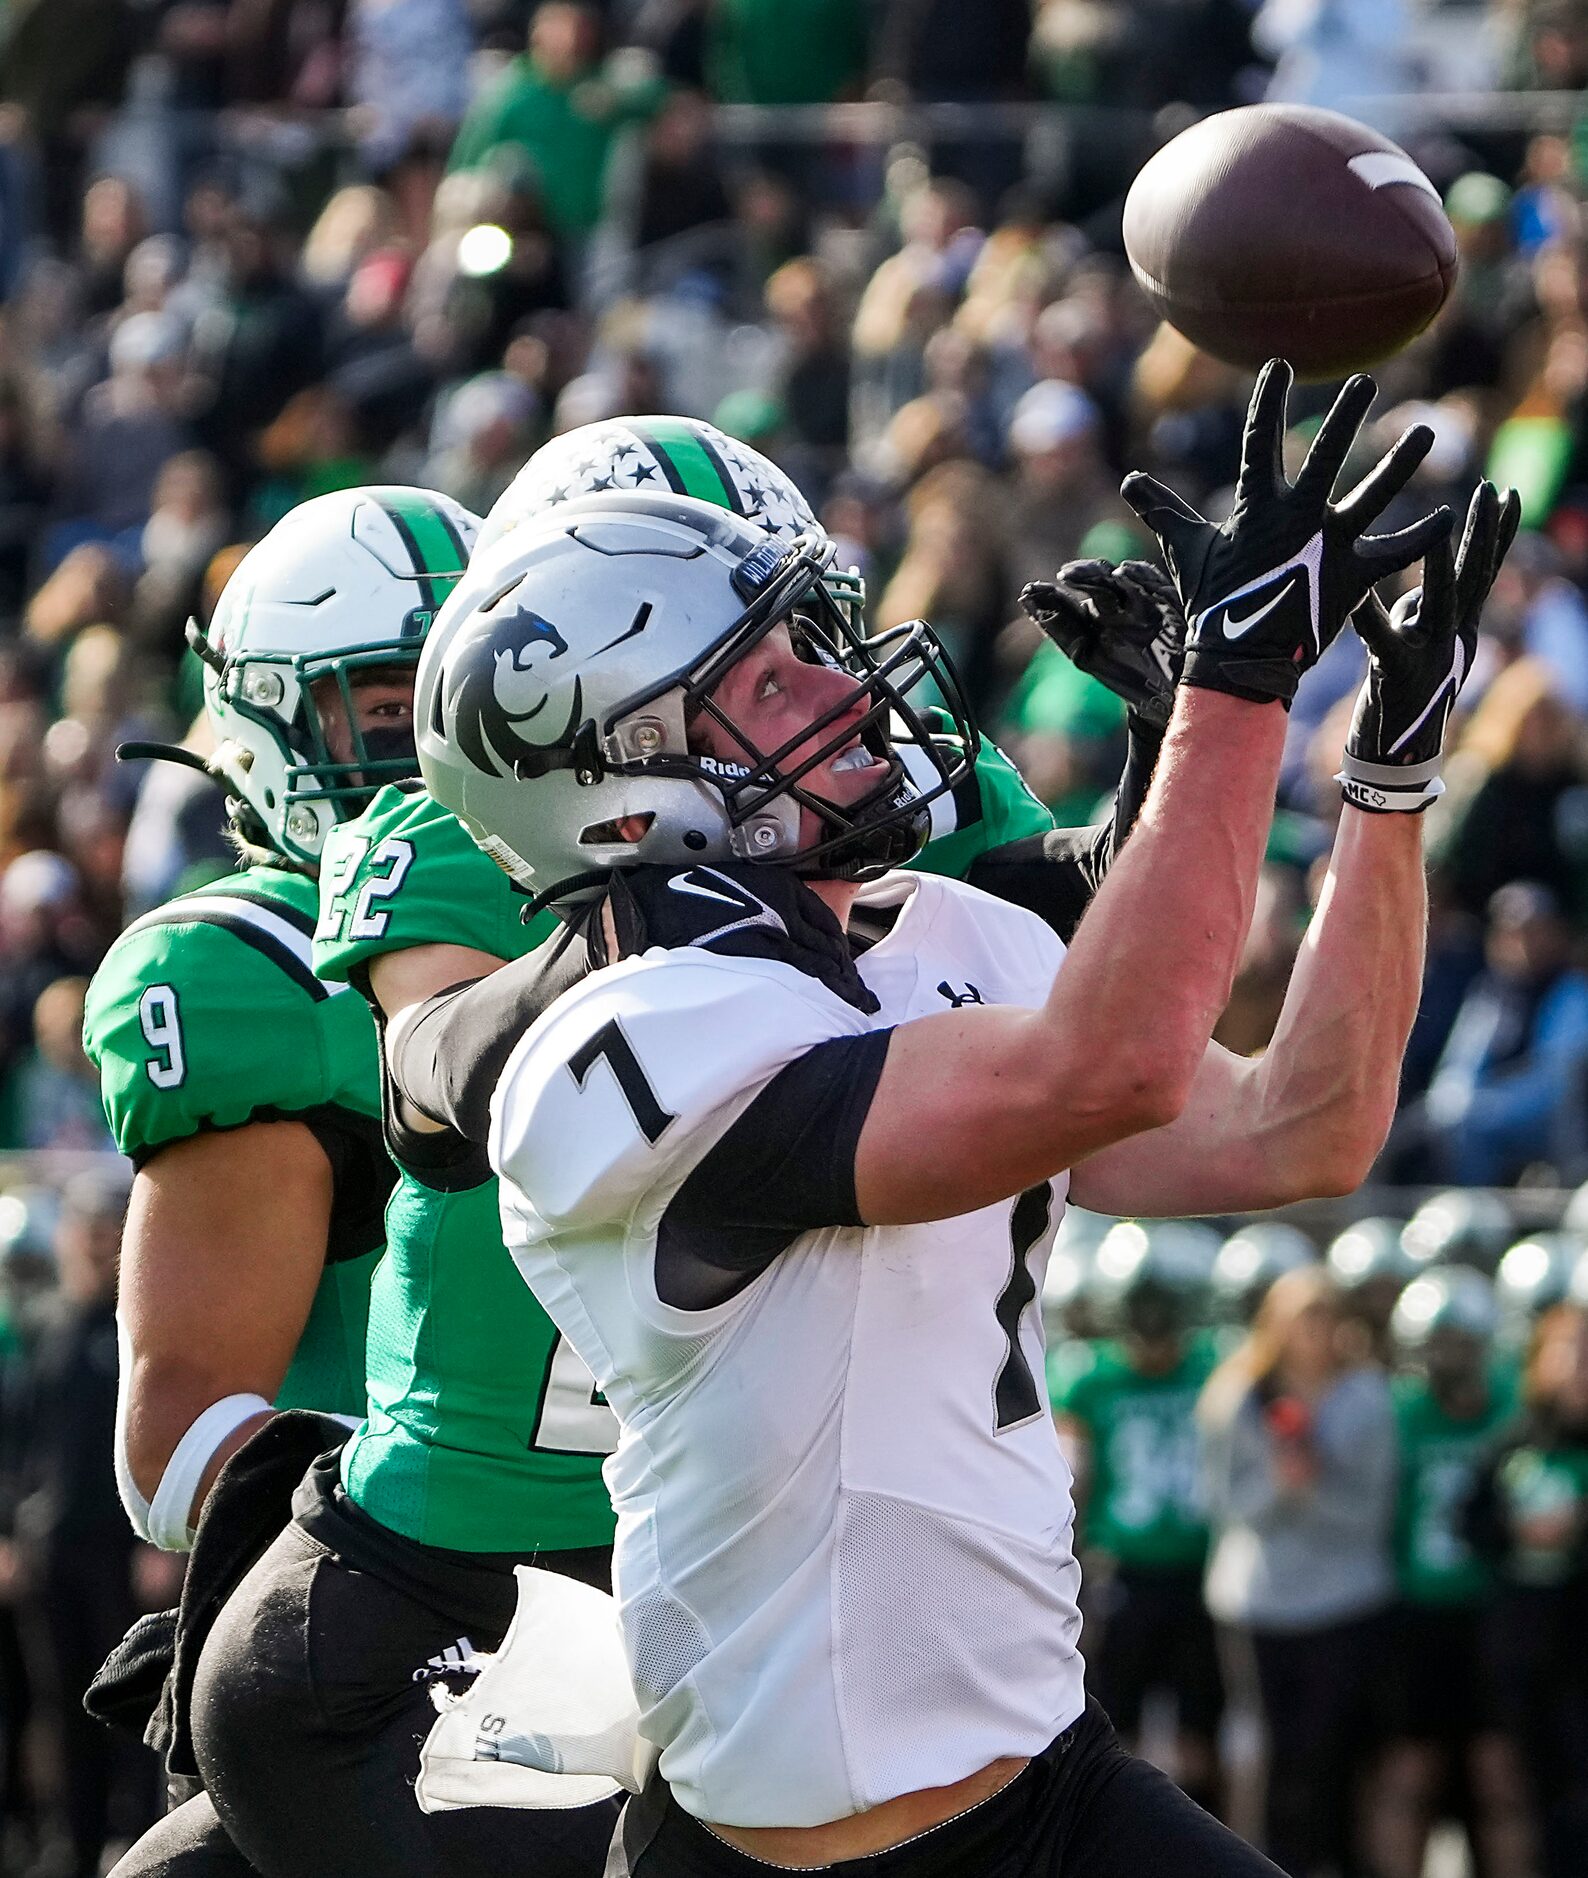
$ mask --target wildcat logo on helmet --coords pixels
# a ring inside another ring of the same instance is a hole
[[[452,709],[458,745],[470,761],[487,773],[532,778],[564,766],[582,715],[582,687],[576,677],[568,716],[561,728],[543,739],[524,734],[523,727],[536,723],[548,704],[551,687],[545,667],[568,652],[568,644],[557,626],[526,607],[499,623],[489,636],[462,651],[453,669]]]

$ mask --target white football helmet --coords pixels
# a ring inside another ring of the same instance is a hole
[[[622,865],[736,860],[795,866],[804,873],[860,878],[910,859],[927,835],[926,805],[961,781],[974,761],[978,741],[953,673],[930,628],[918,621],[866,641],[824,585],[834,546],[818,529],[780,542],[723,508],[686,495],[606,492],[557,506],[537,526],[526,523],[474,558],[421,654],[415,701],[416,738],[425,786],[528,893],[564,905],[599,889],[607,872]],[[782,620],[804,655],[849,673],[854,688],[789,746],[765,752],[713,699],[721,675]],[[860,802],[841,810],[802,787],[804,778],[859,737],[887,772]],[[686,726],[698,711],[710,712],[749,754],[746,764],[723,762],[690,749]],[[939,735],[910,699],[927,678],[949,705],[950,735]],[[895,734],[919,746],[911,777],[893,744]],[[801,808],[816,814],[822,835],[801,845]],[[618,830],[632,818],[644,827],[632,840]],[[811,737],[832,722],[831,738]]]
[[[617,491],[687,495],[729,510],[783,543],[819,528],[815,515],[793,480],[766,456],[703,420],[678,416],[618,417],[583,426],[551,439],[530,457],[491,509],[480,532],[479,551],[485,551],[518,526],[552,518],[559,506],[586,496]],[[857,571],[830,568],[823,580],[836,603],[851,610],[857,630],[864,616],[865,586]]]
[[[303,866],[316,866],[329,829],[361,808],[379,786],[418,774],[409,732],[358,732],[350,685],[354,672],[415,664],[428,628],[467,566],[479,519],[444,494],[410,487],[363,487],[315,497],[292,510],[249,551],[225,585],[206,633],[190,622],[187,637],[204,664],[204,702],[217,747],[208,767],[227,787],[240,833]],[[338,686],[352,741],[351,760],[333,758],[311,687],[328,678]]]

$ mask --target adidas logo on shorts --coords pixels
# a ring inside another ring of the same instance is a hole
[[[425,1664],[413,1672],[412,1680],[419,1682],[433,1681],[440,1675],[452,1674],[470,1676],[479,1674],[484,1665],[484,1659],[467,1637],[463,1636],[440,1652],[430,1657]]]

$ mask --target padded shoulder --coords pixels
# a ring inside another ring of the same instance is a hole
[[[694,949],[649,953],[596,973],[563,995],[520,1041],[508,1060],[492,1101],[489,1149],[493,1169],[516,1188],[543,1229],[625,1221],[638,1211],[659,1212],[694,1167],[779,1071],[820,1043],[875,1028],[873,1020],[797,967],[760,957],[728,957]]]
[[[284,875],[291,886],[258,878],[269,870],[254,869],[167,904],[134,923],[118,938],[90,986],[85,1017],[85,1049],[99,1071],[106,1114],[119,1147],[136,1160],[204,1128],[237,1126],[265,1114],[297,1113],[345,1101],[349,1062],[369,1025],[367,1013],[315,979],[310,964],[313,883]],[[373,1074],[373,1034],[367,1040]]]
[[[458,944],[508,959],[520,957],[544,935],[545,925],[527,931],[519,918],[525,903],[502,871],[476,845],[458,821],[423,790],[382,789],[362,815],[331,830],[321,866],[319,919],[314,935],[313,969],[328,981],[345,982],[356,967],[380,955],[428,944]]]

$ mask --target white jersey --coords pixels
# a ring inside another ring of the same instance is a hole
[[[605,1474],[618,1516],[614,1579],[644,1733],[661,1748],[660,1768],[680,1804],[699,1818],[735,1826],[813,1826],[964,1777],[1002,1756],[1037,1754],[1084,1709],[1071,1482],[1047,1407],[1038,1296],[1066,1182],[934,1224],[805,1231],[724,1304],[684,1311],[658,1297],[655,1260],[659,1224],[680,1184],[779,1071],[817,1045],[971,1003],[1040,1005],[1064,951],[1036,917],[947,878],[895,873],[863,891],[862,904],[901,905],[894,928],[856,962],[882,1009],[870,1016],[789,962],[687,949],[654,950],[597,973],[564,995],[517,1044],[493,1100],[490,1159],[500,1175],[505,1242],[542,1305],[593,1373],[622,1426]]]

